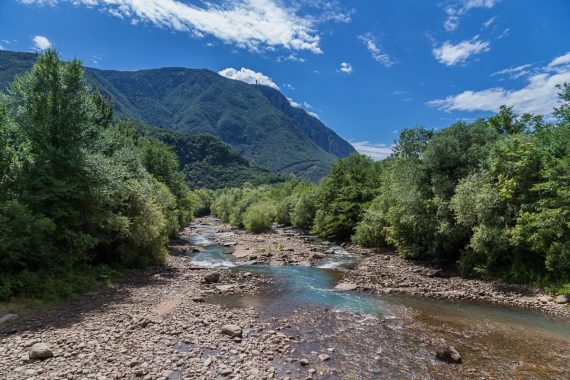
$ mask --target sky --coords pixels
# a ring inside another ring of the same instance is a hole
[[[80,58],[84,65],[103,69],[134,70],[171,66],[209,69],[229,78],[268,85],[278,89],[289,98],[292,105],[304,109],[354,145],[356,149],[377,159],[385,157],[401,129],[419,126],[440,130],[460,120],[470,121],[491,115],[503,104],[514,107],[514,111],[542,114],[549,118],[558,101],[556,84],[570,82],[569,0],[351,0],[227,0],[0,0],[0,49],[16,51],[41,51],[53,45],[64,58]]]

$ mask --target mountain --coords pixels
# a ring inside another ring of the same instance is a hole
[[[274,172],[291,173],[299,177],[315,181],[321,178],[335,161],[355,151],[353,147],[314,117],[302,110],[291,106],[286,98],[276,90],[265,86],[248,84],[223,77],[209,70],[178,68],[168,68],[134,71],[117,71],[86,68],[86,74],[90,83],[115,101],[116,116],[134,118],[153,126],[193,135],[203,133],[215,136],[227,143],[248,159]],[[35,59],[35,54],[0,51],[0,88],[4,88],[13,79],[14,75],[29,68]]]
[[[147,126],[137,121],[124,119],[123,124],[134,129],[138,135],[153,137],[158,139],[171,146],[179,159],[181,170],[184,174],[191,189],[201,188],[218,189],[226,187],[241,187],[247,182],[256,185],[281,182],[287,180],[288,176],[274,173],[257,165],[252,164],[230,146],[214,136],[204,133],[193,135],[184,134],[169,130]]]

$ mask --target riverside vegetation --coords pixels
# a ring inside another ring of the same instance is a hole
[[[560,86],[562,103],[554,112],[556,122],[545,121],[543,117],[529,114],[516,115],[511,108],[503,107],[496,115],[470,123],[460,122],[438,132],[419,127],[402,131],[388,159],[376,162],[356,153],[338,161],[318,186],[300,181],[292,181],[270,186],[247,186],[218,191],[210,209],[214,215],[231,224],[254,232],[269,231],[273,222],[303,228],[323,238],[341,241],[349,240],[368,247],[393,247],[401,256],[411,259],[425,259],[457,266],[463,275],[488,275],[512,281],[552,287],[560,293],[569,293],[570,264],[570,85]]]
[[[190,192],[179,167],[177,157],[170,147],[154,138],[138,136],[128,123],[113,120],[112,106],[98,91],[92,91],[85,81],[84,72],[79,61],[62,62],[53,49],[38,57],[31,71],[18,77],[11,85],[6,95],[0,96],[0,301],[6,301],[18,297],[33,297],[50,301],[72,296],[119,274],[122,269],[163,263],[167,255],[166,245],[169,239],[176,236],[181,226],[190,220],[199,204],[199,197]]]

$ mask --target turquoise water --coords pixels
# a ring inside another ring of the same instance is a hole
[[[209,297],[208,302],[237,307],[253,306],[260,307],[266,312],[273,315],[283,315],[305,307],[318,307],[330,310],[347,311],[378,316],[389,317],[393,315],[391,310],[395,307],[405,307],[435,319],[442,316],[457,321],[472,321],[478,324],[499,324],[508,328],[514,326],[548,334],[570,342],[570,323],[552,319],[535,312],[488,304],[467,303],[403,296],[379,296],[355,291],[349,292],[334,291],[334,286],[343,279],[344,268],[351,267],[357,263],[358,257],[338,247],[333,247],[335,253],[324,258],[318,266],[303,266],[239,265],[231,254],[232,248],[215,244],[216,234],[201,235],[194,234],[186,238],[193,244],[202,246],[206,252],[191,254],[191,263],[194,265],[215,268],[231,268],[242,271],[268,274],[274,280],[271,284],[261,289],[261,293],[254,295],[222,295]]]

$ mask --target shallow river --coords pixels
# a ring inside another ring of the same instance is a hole
[[[196,225],[196,233],[186,237],[193,244],[203,246],[206,252],[191,254],[191,265],[264,273],[274,280],[255,295],[214,295],[206,298],[207,302],[232,307],[254,307],[288,335],[297,337],[298,343],[293,344],[298,358],[324,353],[330,355],[330,360],[324,361],[317,368],[318,377],[337,379],[442,378],[551,379],[570,379],[570,324],[549,318],[534,312],[492,305],[444,301],[410,297],[380,296],[359,292],[338,292],[333,287],[343,279],[344,272],[358,263],[358,256],[334,246],[335,254],[328,255],[317,267],[253,265],[238,265],[229,248],[217,245],[216,240],[232,233],[216,233],[214,226]],[[443,338],[462,354],[463,364],[450,365],[437,361],[434,356],[434,345]],[[303,379],[308,373],[296,362],[276,359],[274,363],[280,375]]]

